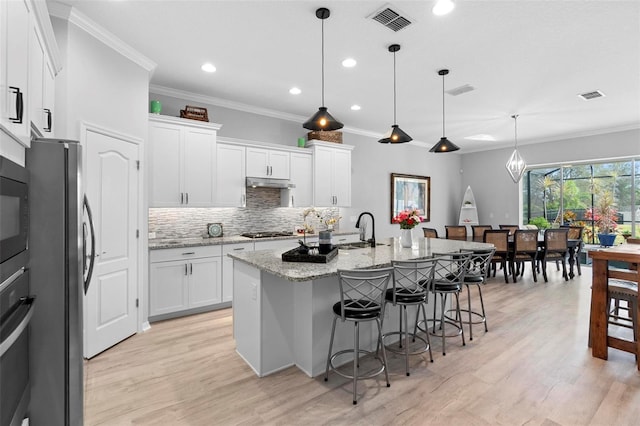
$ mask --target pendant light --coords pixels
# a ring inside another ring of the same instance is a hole
[[[515,148],[507,163],[506,162],[506,167],[514,183],[518,183],[522,176],[526,168],[526,164],[524,160],[520,154],[517,149],[517,121],[518,115],[513,115],[510,117],[514,119],[515,137]]]
[[[318,8],[316,11],[316,17],[321,20],[322,24],[322,105],[316,113],[308,120],[303,125],[304,128],[314,131],[331,131],[343,128],[343,124],[331,116],[324,104],[324,20],[330,17],[330,11],[326,8]]]
[[[450,141],[445,137],[445,99],[444,82],[444,78],[450,71],[446,69],[438,70],[438,75],[442,76],[442,94],[443,116],[443,122],[442,126],[443,130],[443,135],[439,142],[434,145],[430,150],[430,152],[439,153],[456,151],[460,149],[459,147]]]
[[[380,143],[393,143],[393,144],[410,142],[413,139],[406,133],[397,125],[396,116],[396,52],[400,50],[400,44],[393,44],[388,47],[389,52],[393,52],[394,63],[394,78],[393,83],[394,95],[393,99],[394,117],[394,123],[389,133],[383,138],[378,141]]]

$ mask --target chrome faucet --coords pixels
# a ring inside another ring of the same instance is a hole
[[[356,228],[360,228],[360,221],[363,215],[368,215],[371,217],[372,221],[372,238],[367,241],[371,243],[371,247],[375,247],[376,246],[375,235],[375,219],[372,213],[368,212],[362,212],[359,216],[355,225]],[[361,232],[361,240],[364,240],[364,232]],[[363,230],[366,230],[366,226],[364,222],[363,223]]]

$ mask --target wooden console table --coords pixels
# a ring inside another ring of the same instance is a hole
[[[608,278],[615,278],[638,282],[638,274],[637,265],[640,261],[640,244],[623,244],[608,249],[592,250],[588,252],[592,260],[592,290],[590,324],[590,329],[592,352],[592,356],[606,360],[608,356],[608,347],[614,348],[640,355],[640,342],[633,342],[608,336]],[[630,270],[609,269],[608,261],[620,261],[635,265]],[[640,371],[640,356],[638,356],[638,368]]]

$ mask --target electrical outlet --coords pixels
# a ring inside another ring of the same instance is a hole
[[[357,217],[355,216],[350,216],[350,222],[355,222],[357,221]]]
[[[255,283],[251,283],[252,288],[251,289],[252,293],[251,296],[252,300],[257,300],[257,284]]]
[[[149,232],[148,234],[148,238],[151,239],[155,239],[156,237],[156,232]]]

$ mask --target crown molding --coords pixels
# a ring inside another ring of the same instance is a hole
[[[137,64],[150,73],[150,76],[157,66],[157,64],[130,46],[113,34],[99,25],[88,17],[74,8],[57,2],[51,2],[49,5],[49,11],[52,16],[63,19],[76,26],[128,59]]]
[[[295,122],[301,124],[305,122],[308,118],[294,114],[287,113],[275,110],[264,108],[220,98],[204,95],[158,85],[151,84],[149,88],[150,93],[212,105],[234,110],[246,112],[268,117],[280,119]],[[355,134],[380,139],[384,134],[351,127],[345,127],[341,131],[345,133]]]

